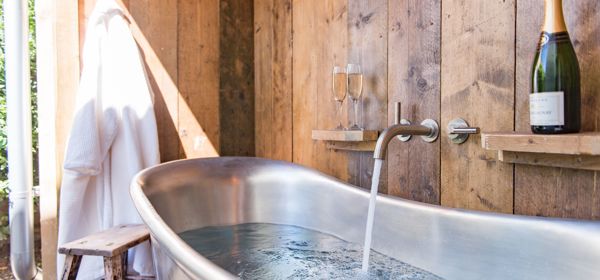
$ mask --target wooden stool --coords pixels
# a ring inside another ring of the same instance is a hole
[[[122,225],[97,233],[93,234],[78,240],[65,244],[59,248],[58,252],[66,255],[65,263],[61,279],[65,280],[76,279],[79,267],[83,256],[102,256],[104,259],[105,279],[110,280],[119,280],[128,278],[135,279],[155,279],[151,276],[126,277],[127,267],[127,253],[129,249],[151,238],[145,225]]]

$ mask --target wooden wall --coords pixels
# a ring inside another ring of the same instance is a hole
[[[372,162],[370,153],[334,151],[327,149],[323,143],[311,140],[311,130],[335,127],[335,106],[331,94],[331,67],[348,63],[361,63],[365,75],[362,122],[367,129],[382,129],[393,122],[393,103],[402,102],[402,116],[416,123],[426,118],[437,119],[442,129],[441,139],[431,145],[416,138],[407,143],[394,142],[389,149],[387,167],[380,190],[386,193],[424,202],[454,207],[519,214],[590,219],[600,219],[600,190],[596,172],[544,167],[514,165],[497,162],[495,152],[484,151],[477,136],[462,145],[452,144],[446,137],[446,126],[451,119],[461,117],[484,131],[528,131],[528,94],[530,90],[530,73],[543,15],[543,1],[517,0],[371,0],[359,1],[337,0],[310,1],[302,0],[254,0],[256,112],[256,156],[288,160],[312,167],[356,185],[368,188],[372,173]],[[570,33],[581,65],[584,131],[600,131],[600,102],[598,97],[600,62],[600,2],[593,0],[563,0]]]
[[[148,72],[155,95],[155,113],[157,117],[162,161],[210,155],[254,155],[254,83],[252,22],[253,18],[253,2],[240,0],[177,0],[155,1],[120,0],[131,23],[131,29],[145,59]],[[79,0],[79,35],[81,48],[84,40],[86,22],[97,0]]]

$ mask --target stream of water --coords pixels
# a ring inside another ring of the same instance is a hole
[[[362,268],[362,272],[366,274],[369,269],[369,261],[373,227],[377,193],[378,193],[378,188],[380,176],[383,159],[375,159],[372,181],[370,196],[367,219],[365,235],[365,239],[363,251]]]

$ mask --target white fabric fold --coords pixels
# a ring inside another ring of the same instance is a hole
[[[129,185],[134,175],[141,170],[159,163],[158,140],[152,93],[139,50],[121,10],[114,0],[99,0],[88,21],[82,57],[83,66],[77,98],[75,114],[66,150],[60,197],[58,245],[119,225],[142,222],[133,205],[129,192]],[[129,272],[145,275],[154,274],[149,244],[142,244],[129,252]],[[78,279],[96,279],[104,274],[101,257],[83,257]],[[64,256],[58,255],[58,273],[62,272]]]

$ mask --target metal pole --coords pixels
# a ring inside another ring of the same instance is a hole
[[[14,276],[18,279],[33,279],[36,275],[36,270],[34,258],[33,223],[32,174],[32,151],[30,81],[30,72],[28,42],[28,4],[26,0],[10,0],[4,2],[5,32],[5,54],[7,105],[8,150],[9,186],[10,190],[9,197],[10,205],[9,209],[11,265]]]

